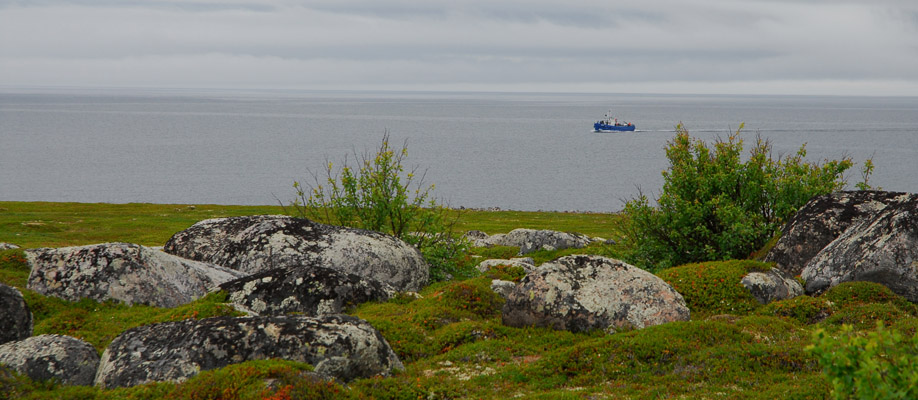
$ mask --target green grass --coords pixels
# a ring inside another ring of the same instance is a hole
[[[285,399],[479,399],[525,398],[540,399],[634,399],[657,398],[720,399],[828,398],[830,389],[814,356],[804,351],[816,329],[837,332],[843,324],[853,325],[859,333],[874,329],[877,320],[913,336],[918,330],[918,308],[880,285],[864,283],[843,284],[818,297],[801,297],[761,306],[737,285],[745,272],[768,269],[771,265],[752,261],[726,261],[680,266],[657,273],[683,294],[692,312],[692,320],[607,335],[601,332],[574,333],[540,328],[514,328],[501,325],[502,299],[489,290],[490,279],[520,279],[520,270],[500,267],[478,278],[433,284],[420,292],[421,298],[401,295],[385,303],[366,303],[350,311],[379,329],[407,367],[393,376],[357,380],[344,385],[317,381],[309,375],[310,366],[275,360],[249,362],[202,373],[184,383],[159,383],[106,391],[95,387],[68,387],[30,380],[0,367],[0,392],[14,399],[246,399],[250,398]],[[0,240],[28,247],[76,245],[115,241],[161,245],[173,234],[204,218],[281,212],[279,207],[198,206],[137,204],[13,203],[0,203]],[[162,321],[230,314],[223,293],[216,293],[182,307],[170,309],[92,301],[68,302],[24,290],[29,273],[21,250],[0,251],[0,281],[20,288],[35,315],[36,333],[62,333],[84,338],[101,351],[117,334],[134,326]],[[595,236],[612,237],[618,216],[607,214],[589,214],[464,211],[459,225],[462,230],[477,229],[493,234],[521,227],[575,231]],[[537,262],[577,252],[615,256],[617,247],[593,245],[586,249],[534,253]],[[485,258],[508,258],[516,255],[516,248],[475,249],[462,261],[470,266]]]

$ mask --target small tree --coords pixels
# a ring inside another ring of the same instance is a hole
[[[448,208],[436,202],[432,195],[434,184],[424,184],[424,172],[419,176],[416,168],[406,172],[403,162],[407,154],[407,139],[399,150],[390,147],[388,130],[375,153],[366,152],[360,156],[354,153],[354,159],[358,160],[358,166],[350,166],[346,157],[339,169],[327,159],[323,176],[313,172],[313,183],[304,185],[297,181],[293,182],[296,196],[287,212],[297,216],[336,225],[353,227],[387,233],[413,244],[421,250],[431,267],[432,280],[441,280],[459,273],[456,260],[464,248],[464,243],[453,236],[453,227],[458,217],[458,212],[451,216]]]
[[[668,144],[665,152],[671,166],[663,174],[664,184],[662,193],[657,200],[656,208],[643,193],[625,204],[625,239],[629,249],[627,257],[632,263],[652,270],[692,262],[745,258],[772,238],[784,222],[813,196],[832,192],[844,187],[843,173],[853,165],[849,157],[839,160],[825,160],[822,164],[805,162],[806,150],[804,145],[793,155],[775,159],[771,153],[771,144],[759,136],[746,162],[741,160],[743,141],[740,137],[743,125],[725,140],[718,139],[711,148],[704,141],[693,138],[681,124],[676,127],[676,135]]]

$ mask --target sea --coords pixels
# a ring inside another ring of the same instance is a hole
[[[386,133],[393,147],[408,146],[404,166],[427,184],[435,184],[434,197],[453,208],[610,212],[621,210],[625,202],[641,193],[653,197],[660,193],[668,164],[664,150],[677,124],[683,124],[693,136],[709,142],[729,135],[744,125],[740,135],[749,148],[759,137],[771,141],[774,156],[793,154],[805,143],[808,161],[850,157],[858,165],[871,156],[876,167],[868,183],[886,190],[918,192],[918,97],[887,97],[526,93],[382,92],[267,90],[210,90],[79,88],[0,88],[0,200],[74,202],[267,205],[291,202],[295,198],[294,182],[313,183],[330,161],[336,167],[376,151]],[[592,132],[592,124],[610,110],[618,119],[636,124],[636,132]],[[850,189],[862,178],[859,166],[847,174]]]

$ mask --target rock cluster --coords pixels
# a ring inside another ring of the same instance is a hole
[[[918,195],[892,192],[842,192],[815,198],[802,208],[785,227],[781,238],[765,259],[777,262],[778,267],[789,273],[799,273],[806,283],[806,293],[819,293],[844,282],[853,281],[871,281],[887,286],[894,292],[913,302],[918,302]]]
[[[417,249],[394,237],[376,232],[326,225],[292,217],[264,215],[204,220],[173,236],[164,247],[165,252],[182,257],[219,265],[249,274],[253,274],[278,268],[295,267],[303,265],[320,265],[386,283],[400,291],[416,291],[426,285],[429,275],[428,266]]]
[[[502,321],[506,325],[519,327],[530,326],[542,326],[577,332],[600,329],[611,333],[621,329],[637,329],[668,322],[689,320],[689,311],[682,296],[661,279],[643,270],[620,261],[603,257],[577,255],[564,257],[542,265],[524,278],[510,291],[503,309]]]
[[[489,236],[482,231],[469,231],[465,236],[475,247],[505,246],[520,247],[519,255],[524,255],[539,250],[558,250],[570,248],[582,248],[595,241],[588,236],[577,233],[571,233],[548,230],[540,230],[519,228],[505,234],[497,234]]]

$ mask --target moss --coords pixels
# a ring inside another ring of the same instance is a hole
[[[799,296],[794,298],[775,302],[768,304],[756,312],[760,315],[764,315],[784,317],[794,320],[803,324],[813,324],[821,321],[833,314],[838,309],[832,302],[822,298],[816,298],[808,296]]]
[[[9,250],[0,250],[0,283],[19,288],[26,288],[30,272],[30,268],[26,259],[24,251],[20,249],[13,249]]]
[[[866,331],[875,329],[877,321],[883,321],[886,326],[913,316],[894,305],[885,303],[870,303],[866,304],[852,304],[845,306],[823,321],[821,324],[828,327],[839,327],[844,324],[851,325],[857,329]]]
[[[771,268],[771,264],[747,260],[733,260],[727,261],[689,264],[660,271],[656,274],[682,295],[692,313],[693,318],[702,318],[715,314],[731,314],[744,315],[760,307],[758,302],[741,283],[742,277],[751,272],[766,271]]]
[[[215,292],[191,303],[170,309],[139,305],[128,305],[112,301],[100,302],[88,299],[72,302],[39,294],[29,290],[23,290],[23,296],[33,313],[34,321],[34,334],[59,334],[72,336],[89,342],[101,353],[115,337],[128,329],[139,326],[154,323],[182,320],[190,318],[204,318],[227,315],[234,316],[243,315],[225,303],[227,296],[225,292]]]
[[[834,303],[840,308],[844,308],[850,305],[855,305],[873,303],[889,304],[897,307],[901,310],[908,313],[912,316],[918,316],[918,306],[906,300],[905,298],[894,293],[888,288],[880,284],[871,282],[847,282],[838,285],[832,288],[823,295],[825,299]]]

